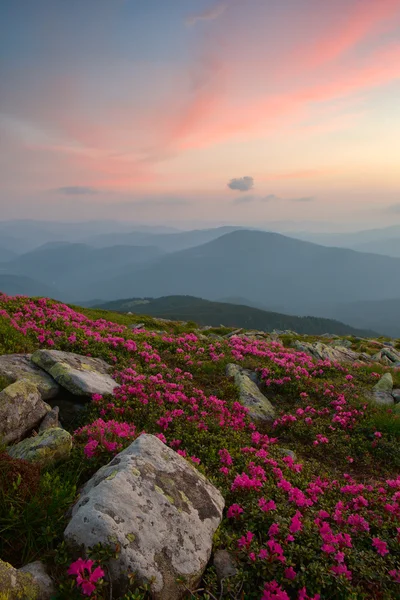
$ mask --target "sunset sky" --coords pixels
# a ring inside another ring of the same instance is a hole
[[[104,218],[160,223],[222,223],[265,224],[276,221],[315,222],[315,227],[352,228],[400,223],[400,0],[184,0],[0,0],[0,218],[30,218],[70,220]]]

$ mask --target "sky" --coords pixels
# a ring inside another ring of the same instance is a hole
[[[236,223],[258,225],[273,222],[310,223],[317,229],[344,229],[400,223],[400,0],[225,0],[0,0],[0,219],[26,218],[70,220],[107,219],[157,224]]]

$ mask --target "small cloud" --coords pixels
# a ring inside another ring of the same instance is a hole
[[[310,202],[314,200],[314,198],[312,197],[301,197],[297,198],[290,198],[289,201],[292,202]]]
[[[257,196],[253,195],[247,195],[243,196],[240,196],[232,200],[232,204],[244,204],[252,202],[257,200],[258,198]]]
[[[61,187],[54,190],[58,193],[68,195],[82,195],[95,194],[99,191],[95,189],[90,187],[82,186],[64,186],[66,187]]]
[[[270,194],[266,196],[259,199],[263,202],[277,201],[281,201],[283,199],[273,194]]]
[[[238,190],[242,192],[244,191],[248,191],[253,188],[254,184],[254,177],[245,176],[244,177],[236,178],[231,179],[227,184],[230,189],[234,190]]]
[[[186,25],[191,26],[195,25],[199,21],[211,21],[216,19],[224,13],[227,8],[227,3],[217,4],[216,6],[202,12],[202,13],[190,15],[186,18]]]

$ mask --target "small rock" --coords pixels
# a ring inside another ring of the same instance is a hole
[[[296,456],[295,452],[289,449],[283,448],[278,448],[279,453],[285,456],[289,456],[294,460],[296,460]]]
[[[211,554],[213,536],[221,521],[224,501],[219,491],[198,471],[183,458],[152,435],[142,434],[132,444],[96,473],[81,490],[80,498],[72,510],[72,517],[63,535],[68,545],[73,548],[83,546],[88,548],[100,543],[117,543],[120,547],[119,559],[109,561],[108,567],[115,594],[123,595],[129,584],[128,574],[134,572],[140,582],[151,582],[152,597],[157,600],[179,600],[187,595],[187,589],[178,583],[179,578],[184,578],[188,589],[192,589],[200,581]]]
[[[235,576],[238,572],[233,558],[230,553],[226,550],[221,549],[216,551],[214,555],[213,563],[216,570],[217,577],[219,584],[223,580]]]
[[[396,389],[398,388],[392,390],[392,395],[394,399],[395,403],[399,403],[400,401],[400,389]]]
[[[7,447],[7,452],[12,458],[21,459],[44,466],[48,465],[63,459],[67,458],[72,447],[72,437],[66,430],[59,428],[51,428],[36,436],[24,440],[13,446]]]
[[[32,575],[31,573],[18,570],[13,567],[9,563],[5,562],[0,559],[0,600],[49,600],[49,596],[44,594],[39,584]]]
[[[10,384],[22,379],[27,379],[37,386],[41,394],[43,400],[51,399],[57,395],[60,389],[56,381],[43,370],[31,362],[31,354],[10,354],[0,356],[0,376],[6,379]]]
[[[232,337],[236,336],[244,330],[241,328],[239,329],[237,329],[223,336],[224,338],[228,339]]]
[[[234,378],[235,384],[239,387],[240,398],[239,400],[243,406],[249,408],[249,415],[251,419],[255,420],[272,422],[275,418],[275,409],[270,401],[260,390],[255,382],[251,379],[246,371],[237,365],[231,363],[226,366],[226,376]]]
[[[393,388],[393,379],[392,374],[389,372],[383,375],[378,382],[374,387],[374,391],[383,391],[391,393]]]
[[[136,330],[141,329],[145,327],[145,324],[144,323],[140,323],[138,324],[133,324],[129,327],[133,330]]]
[[[54,406],[51,411],[47,413],[40,425],[39,428],[39,433],[41,433],[46,430],[52,428],[58,428],[59,426],[59,408],[58,406]]]
[[[38,350],[32,356],[32,361],[50,374],[60,385],[68,390],[73,394],[79,396],[90,396],[94,394],[112,394],[113,390],[120,385],[111,378],[109,372],[113,369],[103,359],[82,356],[78,354],[54,350]]]
[[[19,573],[28,573],[32,575],[34,580],[35,584],[39,586],[40,590],[40,600],[51,600],[56,592],[54,584],[52,580],[46,571],[44,564],[40,561],[36,561],[26,565],[18,570]]]
[[[390,406],[394,404],[394,399],[391,393],[387,391],[384,391],[374,390],[373,397],[375,403],[379,405],[386,406]]]
[[[0,392],[0,436],[6,444],[20,440],[28,434],[34,428],[38,426],[45,416],[52,408],[42,400],[41,394],[37,386],[33,383],[24,379],[10,385]]]

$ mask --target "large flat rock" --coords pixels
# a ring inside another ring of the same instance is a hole
[[[38,350],[33,354],[31,358],[33,362],[48,373],[56,382],[76,396],[90,396],[94,394],[111,394],[118,385],[109,374],[112,369],[104,360],[97,358],[87,357],[72,353],[55,350]]]
[[[56,382],[51,376],[32,362],[30,354],[9,354],[0,356],[0,376],[6,379],[10,384],[22,379],[26,379],[36,384],[41,394],[43,400],[51,399],[57,395],[60,389],[59,385]]]
[[[152,435],[143,434],[106,466],[101,468],[83,488],[79,499],[72,512],[72,518],[64,533],[67,543],[73,547],[82,545],[87,548],[99,543],[119,543],[120,554],[117,560],[110,561],[109,567],[115,595],[124,593],[129,583],[127,573],[135,573],[140,582],[151,581],[152,597],[161,600],[178,600],[186,595],[184,587],[177,582],[177,578],[184,577],[189,590],[198,584],[211,554],[213,535],[221,521],[224,501],[219,491],[201,474],[184,459]]]
[[[45,416],[52,408],[42,400],[41,394],[37,386],[29,380],[22,379],[6,387],[0,394],[0,439],[7,444],[13,442],[19,441],[29,433],[32,429],[37,427]]]
[[[239,389],[239,400],[241,404],[249,409],[249,415],[251,419],[261,421],[271,421],[275,420],[276,416],[275,410],[269,399],[261,392],[255,381],[255,374],[250,372],[235,364],[231,363],[226,366],[226,376],[234,378],[235,383]]]

